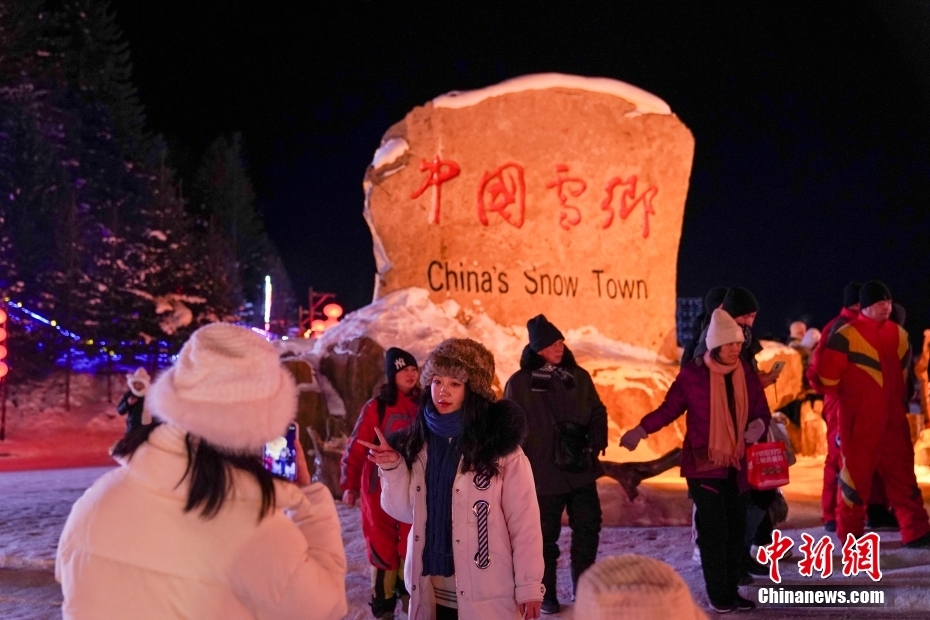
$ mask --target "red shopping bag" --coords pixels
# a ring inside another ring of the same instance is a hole
[[[787,451],[784,443],[779,441],[754,444],[747,447],[746,454],[748,483],[757,490],[768,490],[789,484],[789,470]]]

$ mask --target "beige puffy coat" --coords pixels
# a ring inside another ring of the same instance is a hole
[[[295,485],[276,482],[276,510],[259,522],[260,491],[251,476],[235,472],[234,495],[228,499],[218,515],[206,521],[197,511],[183,513],[189,482],[184,476],[187,463],[183,431],[165,424],[154,431],[128,462],[99,478],[74,505],[59,542],[55,571],[64,593],[63,617],[93,620],[131,618],[135,620],[179,618],[232,620],[266,618],[338,619],[346,614],[345,580],[346,564],[340,528],[331,494],[317,483],[301,490]]]
[[[517,603],[542,600],[544,589],[541,582],[544,570],[540,517],[531,467],[518,442],[498,437],[497,444],[511,448],[509,452],[497,460],[501,474],[493,477],[485,491],[473,472],[462,474],[460,467],[453,483],[452,533],[459,619],[465,620],[512,620],[519,617]],[[380,471],[382,486],[381,503],[386,512],[398,520],[412,524],[408,539],[404,578],[411,595],[409,620],[432,620],[435,616],[435,600],[430,578],[422,576],[422,555],[425,542],[426,506],[425,470],[427,458],[425,447],[409,470],[402,461],[395,469]],[[483,500],[489,503],[488,532],[490,563],[483,571],[476,564],[479,532],[478,517],[473,509],[476,503]],[[509,404],[495,403],[495,408],[504,410],[503,417],[513,414],[523,417],[522,411]]]

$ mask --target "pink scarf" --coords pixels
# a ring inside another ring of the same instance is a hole
[[[733,466],[739,469],[745,446],[744,433],[748,416],[748,395],[744,371],[739,360],[733,365],[725,365],[713,359],[709,350],[703,357],[703,361],[710,371],[710,415],[708,449],[708,460],[715,467]],[[725,380],[725,375],[732,373],[735,409],[735,429],[728,402]]]

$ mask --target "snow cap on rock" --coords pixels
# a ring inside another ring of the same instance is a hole
[[[579,579],[577,588],[574,617],[589,620],[612,620],[616,618],[627,620],[651,620],[657,618],[674,618],[684,620],[706,620],[707,616],[696,604],[685,581],[671,566],[657,559],[635,554],[604,557],[583,573]]]
[[[215,446],[233,451],[256,451],[266,443],[284,434],[288,423],[294,419],[297,408],[297,393],[294,380],[289,372],[281,366],[276,349],[262,337],[249,329],[225,323],[213,323],[196,330],[182,348],[175,364],[157,378],[149,391],[148,404],[154,416],[205,440]]]
[[[420,378],[423,388],[428,389],[434,376],[447,376],[454,377],[468,384],[472,392],[490,401],[495,401],[496,397],[491,386],[495,367],[493,355],[481,344],[471,339],[450,338],[441,342],[429,355],[424,365]]]
[[[706,344],[708,351],[712,351],[721,345],[737,342],[742,343],[745,339],[742,329],[728,313],[721,309],[715,309],[712,315],[710,323],[708,327],[706,339]]]

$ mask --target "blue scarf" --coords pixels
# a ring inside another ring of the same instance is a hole
[[[452,488],[461,457],[461,437],[464,432],[464,417],[461,410],[442,415],[435,411],[430,403],[424,409],[424,416],[427,427],[427,464],[425,473],[427,516],[425,527],[425,544],[423,552],[423,575],[451,576],[455,574],[452,540]]]

